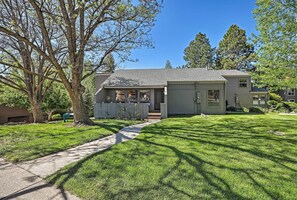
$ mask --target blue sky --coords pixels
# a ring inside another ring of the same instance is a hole
[[[200,32],[205,33],[210,40],[212,46],[216,47],[229,27],[233,24],[237,24],[241,28],[247,31],[247,37],[251,36],[251,33],[256,33],[255,27],[256,23],[253,17],[252,12],[255,7],[255,0],[164,0],[161,12],[157,17],[157,21],[152,31],[152,37],[155,49],[150,49],[146,48],[138,49],[132,51],[132,58],[140,60],[137,62],[129,62],[123,63],[120,65],[126,69],[145,68],[163,68],[167,59],[169,60],[174,67],[184,64],[183,55],[183,51],[194,38],[197,33]]]

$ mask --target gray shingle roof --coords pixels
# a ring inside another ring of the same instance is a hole
[[[248,74],[235,70],[210,70],[199,68],[186,68],[182,69],[143,69],[123,70],[119,70],[112,74],[103,84],[104,87],[138,87],[161,86],[166,86],[168,82],[207,82],[222,81],[226,81],[225,76],[243,76],[241,75],[249,76]]]

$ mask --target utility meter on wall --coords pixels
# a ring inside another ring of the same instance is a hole
[[[199,104],[200,102],[201,104],[201,93],[199,92],[196,93],[196,98],[193,99],[195,102]]]

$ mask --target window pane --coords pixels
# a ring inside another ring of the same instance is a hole
[[[150,101],[150,90],[140,90],[139,94],[139,98],[141,103],[149,103]]]
[[[295,96],[295,89],[289,89],[287,90],[288,96]]]
[[[219,90],[208,90],[208,105],[211,106],[219,106]]]
[[[253,95],[253,105],[258,105],[259,103],[259,96],[257,95]]]
[[[247,79],[239,79],[239,87],[247,87]]]
[[[125,93],[125,91],[123,90],[117,90],[116,93],[116,102],[120,103],[118,102],[125,103],[126,98]]]
[[[266,103],[266,96],[264,95],[259,95],[260,105],[265,105]]]
[[[138,99],[137,101],[137,90],[129,90],[128,93],[128,102],[133,103],[137,103]]]

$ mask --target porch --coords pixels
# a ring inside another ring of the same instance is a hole
[[[118,89],[103,88],[99,89],[95,96],[95,100],[94,113],[95,118],[110,118],[133,119],[148,119],[153,115],[150,113],[157,113],[153,116],[160,116],[160,118],[167,118],[167,87],[163,88],[156,88],[148,89],[142,88],[122,89]]]

